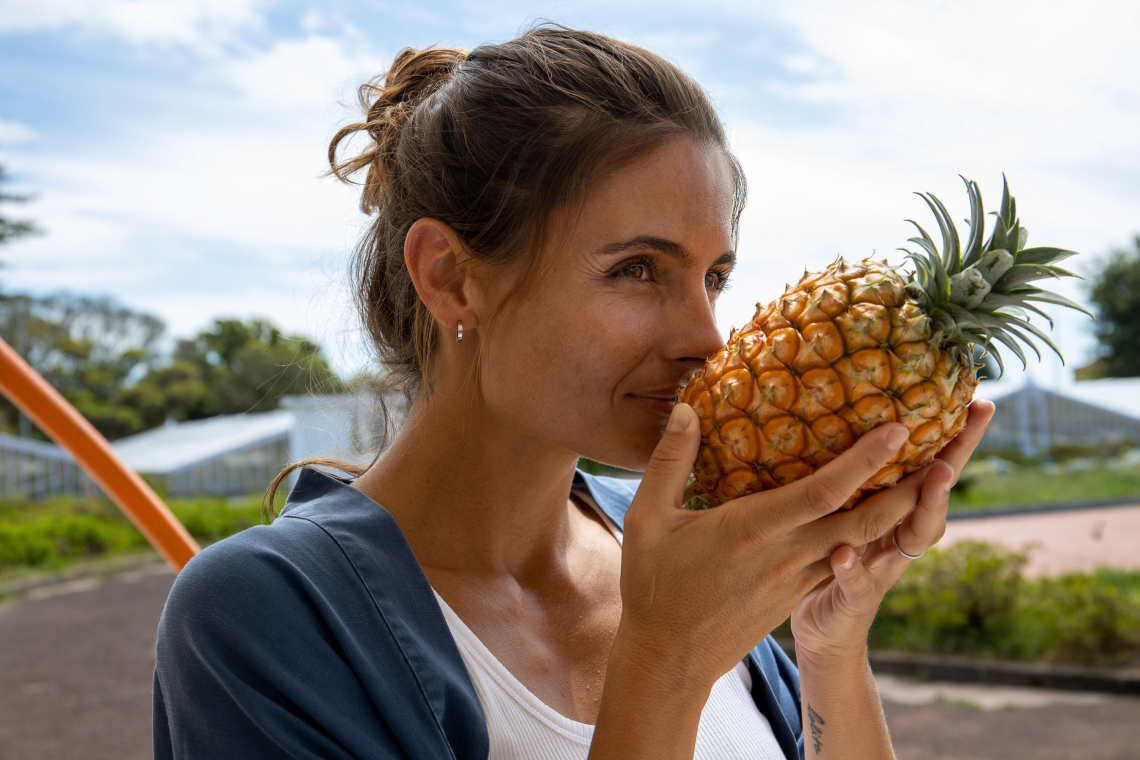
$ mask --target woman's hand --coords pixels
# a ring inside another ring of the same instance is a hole
[[[833,573],[804,596],[793,612],[791,622],[798,655],[803,658],[865,657],[867,636],[873,619],[886,592],[899,578],[911,562],[894,545],[894,530],[858,550],[849,545],[840,546],[830,555],[830,568]],[[884,508],[883,502],[892,502],[910,511],[897,529],[898,548],[912,556],[921,554],[938,542],[945,533],[949,491],[960,475],[963,467],[978,444],[994,411],[993,403],[984,400],[971,403],[967,428],[940,453],[936,462],[906,478],[896,486],[873,495],[854,509]]]
[[[833,514],[868,479],[889,462],[909,436],[901,424],[886,424],[862,436],[853,447],[811,476],[784,487],[738,498],[708,511],[683,510],[682,495],[701,441],[697,416],[687,404],[676,405],[625,518],[621,576],[622,614],[611,652],[590,758],[692,758],[700,715],[715,681],[738,664],[772,629],[788,617],[799,600],[831,574],[830,557],[839,547],[870,544],[884,537],[914,507],[914,499],[871,499],[854,510]]]
[[[914,508],[915,498],[874,498],[849,511],[836,512],[865,481],[890,461],[909,436],[904,425],[886,424],[862,436],[853,447],[812,475],[787,486],[735,499],[709,511],[683,510],[682,495],[700,444],[698,417],[687,404],[677,404],[625,518],[621,577],[622,615],[612,649],[590,758],[691,758],[701,711],[716,680],[738,664],[757,643],[786,618],[803,597],[832,575],[831,557],[840,547],[865,546],[881,540]]]
[[[623,611],[614,646],[614,656],[651,663],[656,672],[669,674],[674,683],[657,686],[704,693],[792,611],[798,601],[831,574],[830,557],[839,547],[872,544],[884,536],[914,507],[914,498],[872,499],[852,510],[831,515],[871,476],[890,461],[909,434],[901,424],[886,424],[862,436],[852,448],[808,478],[784,487],[742,497],[708,511],[683,510],[681,497],[700,443],[696,416],[688,405],[678,404],[626,515],[621,579]]]

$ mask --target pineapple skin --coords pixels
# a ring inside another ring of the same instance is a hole
[[[791,483],[807,476],[852,446],[861,435],[886,422],[900,422],[910,431],[910,437],[891,462],[866,482],[843,507],[847,508],[930,463],[938,452],[964,429],[978,379],[971,352],[957,345],[943,346],[920,302],[907,290],[907,278],[894,267],[869,260],[853,264],[840,259],[825,270],[809,274],[756,314],[746,326],[733,332],[727,344],[677,394],[677,401],[689,404],[699,416],[701,436],[692,489],[707,506],[717,506],[730,499]]]

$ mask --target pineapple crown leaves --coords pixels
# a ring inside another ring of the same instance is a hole
[[[1020,343],[1024,343],[1040,358],[1032,337],[1039,339],[1065,361],[1049,337],[1030,321],[1029,311],[1044,318],[1052,329],[1052,319],[1033,302],[1060,305],[1092,316],[1088,310],[1067,298],[1029,284],[1040,279],[1077,276],[1055,264],[1076,254],[1072,251],[1048,247],[1026,248],[1027,230],[1020,225],[1015,203],[1003,174],[1003,197],[990,238],[983,243],[985,213],[978,184],[963,177],[970,203],[969,233],[964,246],[945,206],[931,193],[918,193],[935,215],[941,238],[941,251],[923,227],[913,220],[907,220],[919,233],[908,240],[922,249],[918,253],[902,248],[916,268],[906,286],[930,314],[936,341],[965,348],[978,344],[994,356],[1002,372],[1005,367],[996,344],[1001,343],[1026,364],[1026,357]]]

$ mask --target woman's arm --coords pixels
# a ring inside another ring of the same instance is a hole
[[[830,557],[832,576],[807,593],[792,615],[792,632],[795,637],[801,689],[801,705],[806,758],[878,759],[894,757],[879,695],[867,661],[867,635],[883,597],[913,560],[902,554],[919,555],[938,542],[945,531],[949,491],[984,432],[993,411],[992,403],[984,402],[971,407],[968,428],[942,452],[938,462],[904,480],[897,487],[869,499],[905,499],[918,504],[897,527],[897,549],[895,529],[865,547],[861,553],[849,546],[838,547]]]
[[[856,760],[863,758],[890,758],[894,756],[875,682],[864,649],[863,654],[833,659],[811,657],[797,651],[797,659],[801,680],[801,699],[805,758]]]

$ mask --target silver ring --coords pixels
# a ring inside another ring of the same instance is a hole
[[[926,550],[917,555],[912,555],[908,554],[901,549],[897,540],[897,532],[901,525],[901,523],[897,526],[892,533],[892,540],[895,548],[901,555],[909,560],[915,560],[921,558],[926,552]]]
[[[457,336],[457,342],[461,342],[463,338],[463,328],[462,321],[458,321]]]

